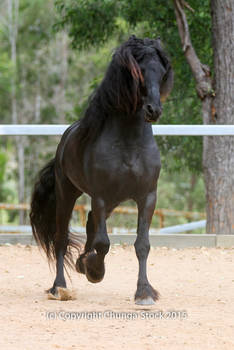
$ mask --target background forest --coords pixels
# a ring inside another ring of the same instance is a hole
[[[114,49],[132,34],[142,37],[160,37],[171,59],[175,75],[175,82],[173,92],[165,104],[160,124],[202,124],[200,101],[197,96],[192,75],[183,55],[172,4],[164,7],[160,0],[157,6],[162,8],[158,13],[153,12],[154,1],[149,0],[121,1],[102,1],[103,7],[102,23],[95,15],[99,1],[66,1],[67,8],[62,1],[44,0],[1,0],[0,5],[0,124],[18,123],[39,124],[68,124],[81,117],[87,105],[89,96],[101,80]],[[162,156],[162,170],[158,188],[158,201],[157,208],[203,212],[205,208],[205,194],[202,170],[202,137],[164,137],[156,137]],[[40,168],[54,155],[60,137],[0,137],[0,202],[9,203],[29,203],[33,183]],[[195,48],[204,62],[212,66],[212,54],[210,42],[210,16],[208,6],[208,1],[204,1],[202,6],[195,0],[190,2],[196,12],[188,11],[188,17],[191,34]],[[18,212],[0,210],[0,224],[13,223],[27,223],[28,219],[25,213],[20,217]],[[132,226],[132,219],[116,214],[111,225]],[[166,217],[166,225],[187,222],[184,217]],[[76,14],[76,22],[72,22],[73,10]],[[84,196],[80,202],[87,203],[88,199]],[[157,228],[158,222],[156,218],[152,225]]]

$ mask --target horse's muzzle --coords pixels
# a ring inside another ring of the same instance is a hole
[[[148,122],[154,122],[158,121],[162,113],[162,108],[163,107],[150,104],[147,104],[143,106],[143,108],[145,112],[145,120]]]

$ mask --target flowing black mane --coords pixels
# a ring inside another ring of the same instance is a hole
[[[114,52],[113,56],[105,75],[102,81],[91,98],[88,108],[86,109],[84,117],[80,121],[80,140],[95,138],[96,133],[100,130],[106,118],[110,115],[117,112],[129,117],[133,116],[142,105],[142,92],[144,88],[144,78],[138,63],[146,56],[151,56],[157,54],[161,61],[167,72],[169,72],[171,67],[169,61],[160,44],[159,39],[155,40],[146,38],[142,39],[137,38],[133,35]]]

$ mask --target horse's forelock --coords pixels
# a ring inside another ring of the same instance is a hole
[[[121,66],[127,69],[131,74],[131,75],[135,82],[141,82],[142,84],[144,83],[144,79],[140,68],[136,60],[133,55],[130,47],[123,47],[118,53],[118,59],[120,66]]]
[[[111,69],[115,67],[116,81],[118,82],[115,90],[113,93],[113,97],[115,95],[118,106],[129,114],[135,113],[140,102],[140,85],[144,83],[144,78],[142,74],[141,70],[133,54],[133,46],[127,42],[123,45],[115,52],[111,66]],[[129,74],[131,75],[131,79],[129,79]]]
[[[133,57],[133,61],[131,58],[130,63],[129,67],[128,67],[134,80],[138,82],[144,83],[144,78],[142,74],[141,70],[136,60]]]

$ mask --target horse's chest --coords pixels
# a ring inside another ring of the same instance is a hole
[[[121,155],[120,159],[120,163],[119,164],[123,171],[125,171],[135,173],[133,172],[138,173],[141,167],[141,159],[140,152],[132,152],[126,151]]]
[[[121,181],[125,181],[125,178],[138,179],[145,178],[154,177],[155,170],[159,163],[159,152],[155,149],[144,149],[140,147],[125,147],[124,149],[115,147],[112,147],[111,149],[99,152],[100,151],[95,152],[94,158],[93,158],[95,166],[94,172],[101,174],[105,177],[106,181],[115,181],[117,177]]]
[[[160,157],[156,145],[151,147],[125,147],[123,148],[110,145],[107,147],[95,147],[86,159],[84,166],[84,170],[86,181],[90,186],[90,194],[97,194],[107,200],[112,200],[116,202],[120,202],[128,198],[135,198],[138,194],[151,191],[155,188],[160,168]]]

